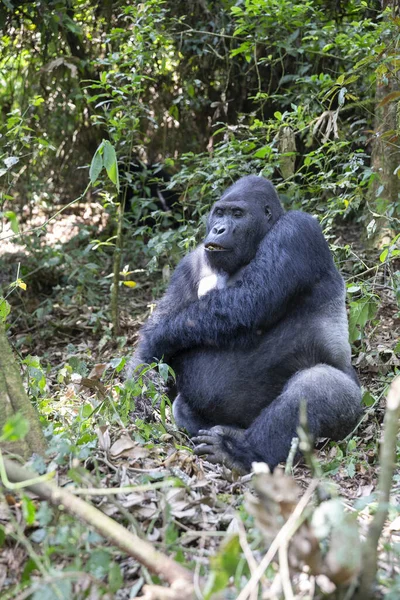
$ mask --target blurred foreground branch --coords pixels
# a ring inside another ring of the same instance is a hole
[[[377,572],[378,552],[378,544],[388,512],[390,493],[396,457],[397,438],[400,414],[400,376],[391,383],[387,397],[387,405],[385,414],[383,440],[380,452],[380,472],[378,484],[378,505],[376,513],[370,526],[363,547],[363,558],[359,589],[356,596],[356,600],[366,600],[375,597],[373,589]]]
[[[48,501],[60,510],[64,510],[74,517],[78,517],[93,527],[104,537],[143,565],[152,573],[159,576],[172,586],[168,589],[157,586],[146,586],[146,598],[169,598],[190,600],[193,593],[193,577],[191,572],[167,556],[159,552],[148,542],[140,538],[109,517],[93,506],[64,489],[60,488],[52,482],[43,482],[25,486],[28,490],[44,500]],[[9,482],[18,483],[37,478],[36,474],[29,471],[10,460],[4,458],[4,464]],[[152,593],[153,587],[156,594]]]

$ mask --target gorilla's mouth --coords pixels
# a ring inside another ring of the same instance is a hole
[[[208,251],[215,252],[219,252],[228,251],[230,250],[218,244],[212,242],[205,244],[205,249]]]

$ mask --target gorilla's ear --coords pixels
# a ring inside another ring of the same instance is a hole
[[[267,217],[268,220],[271,220],[272,216],[271,210],[269,205],[267,203],[265,206],[265,213]]]

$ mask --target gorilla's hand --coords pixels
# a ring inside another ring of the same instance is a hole
[[[251,468],[251,455],[245,441],[245,430],[233,427],[219,426],[215,426],[208,430],[200,430],[196,436],[191,439],[195,445],[194,451],[196,455],[204,456],[206,460],[214,464],[220,463],[232,470],[234,470],[242,474],[249,472]]]

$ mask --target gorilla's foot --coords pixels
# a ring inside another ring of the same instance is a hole
[[[219,463],[242,474],[250,472],[252,461],[256,459],[252,455],[245,441],[245,430],[237,428],[224,426],[215,426],[208,430],[200,430],[192,440],[195,445],[194,451],[196,455],[204,456],[206,460],[214,464]]]

